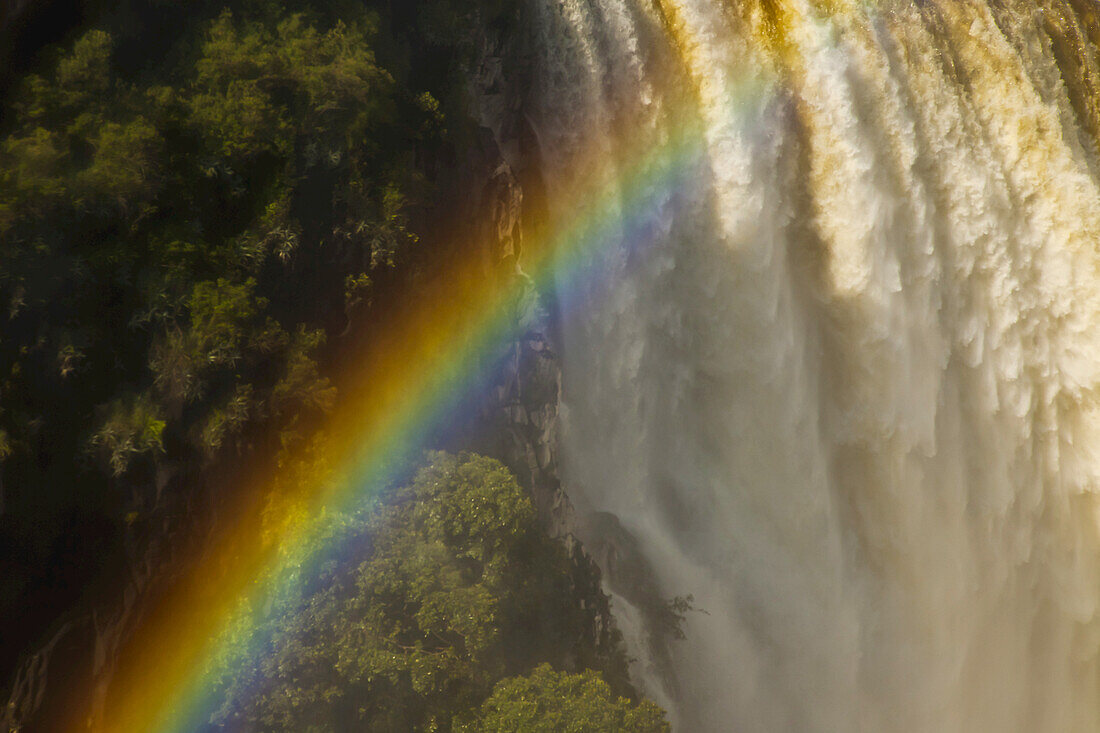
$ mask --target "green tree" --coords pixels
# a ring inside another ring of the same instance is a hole
[[[485,733],[667,733],[669,726],[661,709],[648,699],[635,703],[623,697],[613,699],[610,687],[598,674],[590,670],[577,674],[557,672],[549,664],[540,664],[529,676],[508,678],[498,683],[492,694],[482,705],[476,722],[466,726],[467,730]]]
[[[352,321],[370,334],[373,303],[415,297],[420,264],[463,256],[440,242],[431,251],[417,243],[440,207],[432,188],[478,138],[479,122],[469,117],[467,66],[485,44],[479,29],[505,27],[516,6],[501,0],[434,0],[411,4],[350,0],[129,0],[80,3],[83,20],[61,45],[46,48],[10,88],[0,116],[0,398],[0,543],[11,550],[0,561],[5,582],[0,590],[0,664],[7,664],[81,595],[85,582],[142,545],[131,540],[179,529],[230,494],[232,481],[208,479],[275,459],[277,485],[314,480],[328,459],[314,430],[337,400],[326,362]],[[572,555],[562,564],[522,519],[524,541],[512,548],[559,573],[524,589],[589,599],[594,605],[553,622],[559,601],[546,596],[545,617],[503,586],[529,577],[518,570],[482,571],[448,542],[418,545],[423,568],[439,560],[441,589],[431,595],[411,581],[417,571],[407,558],[394,562],[396,589],[424,609],[415,622],[402,620],[423,648],[369,685],[393,685],[401,702],[387,712],[347,713],[357,720],[383,720],[427,701],[429,710],[415,720],[445,720],[455,699],[475,706],[501,674],[519,673],[543,657],[562,669],[604,668],[617,691],[625,684],[601,628],[578,629],[600,617],[598,588]],[[357,616],[313,599],[343,635],[309,646],[305,627],[285,618],[273,624],[302,648],[325,650],[350,638]],[[512,621],[504,630],[462,622],[462,609]],[[352,575],[331,573],[333,597],[358,598]],[[327,693],[350,680],[351,660],[327,688],[321,668],[308,684]],[[515,631],[516,623],[548,633],[536,642]],[[319,720],[351,705],[343,695]],[[358,516],[349,518],[346,532],[363,534]]]
[[[486,720],[513,720],[510,701],[519,687],[494,688],[501,680],[524,674],[542,662],[569,671],[586,670],[579,686],[571,676],[560,679],[540,670],[532,680],[548,696],[560,690],[579,697],[554,713],[565,720],[591,709],[607,721],[661,721],[661,713],[651,702],[635,707],[622,700],[610,702],[610,686],[600,678],[601,672],[623,695],[630,692],[619,637],[610,622],[608,603],[589,560],[572,554],[538,528],[532,503],[501,463],[481,456],[435,454],[409,485],[396,490],[368,515],[338,523],[337,546],[358,548],[358,558],[329,569],[297,602],[266,624],[267,644],[254,667],[228,681],[227,702],[218,720],[221,725],[269,730],[449,730],[456,720],[473,724],[490,694],[503,705],[500,713],[486,707]]]
[[[38,74],[29,75],[15,92],[0,151],[0,301],[6,308],[5,338],[0,345],[0,428],[7,437],[2,461],[42,440],[57,446],[82,440],[117,481],[125,481],[136,454],[215,457],[251,429],[278,436],[277,449],[286,449],[332,407],[336,396],[317,359],[332,315],[368,301],[377,273],[398,266],[417,238],[405,228],[406,183],[411,179],[408,130],[418,130],[438,115],[430,97],[401,90],[373,57],[373,23],[365,11],[318,28],[316,18],[260,5],[193,24],[195,53],[138,80],[123,78],[113,66],[116,42],[107,31],[89,30]],[[139,424],[138,413],[157,414],[156,440]],[[92,417],[92,423],[52,423],[58,414]],[[140,412],[118,402],[137,391]],[[71,384],[71,395],[57,389],[58,381]]]
[[[168,475],[222,470],[240,453],[281,456],[296,449],[336,402],[324,365],[327,337],[344,329],[344,311],[371,302],[373,286],[407,263],[417,238],[405,227],[409,193],[421,190],[413,156],[439,115],[422,89],[407,89],[374,59],[375,20],[363,4],[292,12],[265,0],[188,3],[185,11],[170,3],[130,0],[87,6],[98,27],[84,27],[67,47],[46,48],[32,71],[12,86],[0,117],[0,485],[5,488],[0,543],[12,550],[0,565],[11,589],[37,582],[46,598],[22,603],[15,591],[0,591],[0,613],[41,625],[79,594],[79,583],[98,572],[51,554],[56,546],[89,562],[107,562],[134,525],[155,513],[182,517],[204,480],[165,484]],[[19,652],[19,620],[0,633],[0,648]],[[180,16],[179,24],[162,25],[164,14]]]

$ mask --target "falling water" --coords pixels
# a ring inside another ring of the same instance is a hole
[[[685,189],[657,205],[654,241],[639,252],[627,233],[597,296],[564,317],[564,480],[581,511],[612,514],[636,541],[662,596],[693,594],[699,612],[689,613],[669,670],[644,642],[642,611],[620,593],[614,600],[642,688],[669,707],[679,731],[1100,731],[1100,546],[1098,504],[1100,485],[1100,164],[1097,154],[1100,9],[1090,0],[532,0],[540,49],[535,118],[554,209],[581,177],[616,187],[635,152],[696,128],[706,151]]]

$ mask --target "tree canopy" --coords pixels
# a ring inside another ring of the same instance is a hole
[[[0,614],[0,656],[6,664],[84,593],[84,585],[144,537],[181,525],[180,517],[204,502],[204,475],[251,456],[273,457],[272,503],[330,471],[317,429],[339,398],[328,368],[334,341],[388,284],[407,298],[426,251],[412,222],[433,203],[432,167],[472,138],[463,71],[479,44],[475,28],[500,22],[516,9],[502,0],[430,0],[409,4],[351,0],[87,1],[88,23],[42,54],[6,90],[0,128],[0,456]],[[235,730],[505,730],[576,724],[582,718],[644,731],[665,729],[653,703],[633,701],[623,652],[593,565],[584,555],[545,535],[523,490],[501,465],[485,457],[436,454],[407,486],[393,490],[380,505],[336,518],[332,546],[348,549],[276,609],[253,609],[267,651],[223,681],[224,704],[211,726]],[[272,511],[287,522],[306,519]]]
[[[662,710],[649,699],[634,703],[623,697],[614,699],[610,688],[600,675],[590,670],[575,674],[556,671],[548,664],[540,664],[530,675],[505,679],[496,685],[492,694],[482,705],[476,722],[471,729],[487,733],[617,733],[623,731],[638,733],[667,733],[669,727]]]
[[[533,506],[515,479],[498,461],[479,456],[435,453],[410,484],[391,493],[376,508],[335,523],[334,546],[351,549],[308,586],[300,599],[266,622],[259,636],[268,641],[246,674],[233,673],[217,723],[231,729],[294,730],[577,730],[588,719],[586,730],[664,731],[663,713],[653,703],[611,698],[612,686],[622,695],[631,695],[620,639],[611,622],[608,602],[586,557],[573,555],[538,527]]]
[[[132,522],[141,522],[164,497],[160,466],[183,466],[192,476],[227,455],[276,454],[293,448],[333,405],[337,395],[324,366],[326,342],[344,327],[348,313],[369,303],[380,273],[393,271],[415,253],[418,239],[407,227],[408,196],[428,191],[414,162],[418,148],[440,144],[441,117],[434,97],[399,82],[375,58],[378,18],[365,3],[326,13],[323,4],[289,11],[267,2],[195,3],[185,22],[147,38],[127,26],[175,8],[136,1],[118,5],[102,26],[83,30],[68,47],[47,48],[35,70],[11,86],[0,129],[0,542],[11,550],[0,556],[0,567],[10,581],[0,593],[5,618],[26,609],[64,608],[81,593],[77,585],[97,573]]]

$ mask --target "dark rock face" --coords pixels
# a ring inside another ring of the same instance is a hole
[[[672,642],[684,638],[681,626],[683,612],[691,608],[690,599],[678,599],[686,605],[677,610],[677,598],[671,601],[664,596],[656,580],[656,575],[638,539],[622,524],[616,515],[606,512],[591,512],[580,518],[575,528],[584,543],[585,551],[601,572],[606,590],[636,609],[641,627],[640,642],[649,668],[646,673],[659,679],[665,691],[675,697],[679,694],[679,684],[674,670]]]
[[[491,440],[479,450],[499,456],[530,490],[544,525],[551,536],[562,537],[574,533],[574,509],[562,487],[558,475],[558,409],[561,379],[560,366],[555,352],[544,332],[530,330],[524,338],[512,345],[504,371],[503,380],[493,388],[484,416],[490,426],[487,433]]]
[[[8,703],[0,715],[0,724],[6,731],[20,731],[26,723],[34,721],[36,727],[51,728],[56,727],[50,719],[45,705],[50,691],[63,688],[64,682],[73,677],[74,665],[87,664],[89,633],[85,627],[89,619],[84,616],[63,623],[40,649],[25,659],[14,678]]]
[[[482,261],[486,277],[517,281],[525,293],[519,317],[523,336],[509,346],[498,379],[471,424],[469,444],[461,446],[502,460],[530,492],[549,535],[562,538],[574,532],[574,511],[558,477],[558,410],[561,394],[561,364],[556,339],[554,303],[540,300],[524,275],[524,233],[536,230],[546,217],[538,145],[527,115],[532,63],[525,20],[520,16],[511,30],[486,33],[478,40],[482,55],[471,77],[472,114],[482,125],[482,169],[466,166],[467,181],[455,187],[471,196],[464,205],[477,229],[473,240],[480,251],[471,254]]]
[[[479,411],[470,449],[500,459],[530,491],[544,527],[551,536],[561,538],[573,554],[580,575],[637,609],[646,656],[667,691],[677,693],[671,643],[682,636],[677,608],[662,595],[654,573],[638,541],[615,515],[603,512],[581,512],[575,508],[562,481],[559,458],[562,369],[555,302],[541,302],[532,290],[521,318],[525,334],[510,345],[500,375]],[[523,278],[523,231],[537,230],[546,213],[539,167],[539,149],[525,113],[530,53],[513,45],[487,45],[476,97],[480,115],[500,153],[498,166],[479,189],[482,256],[506,277]],[[613,627],[610,611],[604,623]]]

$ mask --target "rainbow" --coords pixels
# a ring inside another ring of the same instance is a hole
[[[241,498],[222,525],[229,528],[189,556],[179,581],[166,591],[123,652],[111,688],[117,691],[101,712],[78,711],[71,729],[106,731],[192,731],[207,723],[218,701],[219,683],[265,648],[248,610],[293,595],[293,586],[321,559],[340,555],[328,537],[326,518],[372,502],[402,468],[418,458],[433,439],[491,382],[502,350],[522,334],[518,306],[530,293],[559,295],[564,312],[598,294],[602,274],[622,247],[640,248],[651,242],[667,212],[700,179],[704,179],[701,135],[686,129],[677,138],[648,150],[620,151],[616,180],[627,182],[611,188],[596,182],[572,187],[575,193],[563,208],[565,225],[525,235],[522,263],[525,275],[493,287],[472,262],[447,272],[405,312],[389,320],[384,333],[371,344],[354,378],[341,387],[341,403],[326,427],[325,455],[343,480],[303,488],[294,505],[315,520],[295,523],[290,517],[263,516],[265,485],[237,487]],[[279,542],[265,541],[265,528],[282,523],[288,528]]]

